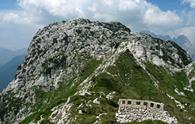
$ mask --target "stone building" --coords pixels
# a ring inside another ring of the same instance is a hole
[[[155,101],[144,100],[126,99],[119,99],[119,103],[118,101],[119,107],[118,111],[116,114],[117,121],[121,123],[125,123],[129,122],[136,121],[140,122],[146,120],[160,120],[169,124],[175,124],[177,123],[177,119],[175,117],[171,117],[169,113],[168,112],[164,110],[164,105],[163,103],[153,102]]]
[[[149,108],[157,111],[161,111],[159,110],[163,111],[164,109],[164,104],[162,103],[155,102],[146,100],[142,100],[128,99],[119,99],[119,103],[118,101],[119,106],[133,106],[131,107],[135,106],[133,107]]]

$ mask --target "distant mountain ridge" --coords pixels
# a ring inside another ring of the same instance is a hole
[[[8,62],[15,57],[18,56],[26,54],[26,49],[22,48],[24,49],[12,50],[11,50],[4,48],[0,48],[0,67],[7,63]]]
[[[25,55],[19,55],[21,56],[17,56],[15,57],[7,63],[1,67],[0,68],[0,92],[13,80],[16,73],[16,71],[19,65],[24,61]]]
[[[0,92],[13,80],[16,73],[17,68],[23,61],[26,53],[26,49],[22,49],[16,50],[15,51],[4,48],[0,48]]]
[[[152,32],[148,31],[143,31],[141,32],[149,34],[154,37],[159,38],[166,41],[174,41],[178,44],[189,53],[193,60],[195,60],[195,44],[194,44],[187,38],[188,37],[184,35],[180,35],[176,37],[172,37],[168,35],[158,35]]]

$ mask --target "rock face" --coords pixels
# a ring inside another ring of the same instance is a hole
[[[195,85],[191,84],[185,70],[185,66],[191,63],[191,59],[182,48],[173,42],[165,41],[143,33],[132,33],[130,29],[118,22],[105,23],[101,22],[96,22],[84,19],[76,19],[78,20],[66,21],[52,24],[38,31],[34,37],[29,47],[27,56],[23,64],[19,67],[15,78],[0,96],[0,123],[54,123],[58,124],[65,123],[116,123],[115,113],[118,109],[117,101],[121,98],[132,98],[154,100],[164,103],[167,111],[172,111],[171,114],[178,118],[178,122],[184,123],[195,122],[195,117],[191,113],[195,108],[193,100],[193,91],[184,90],[184,87],[190,85],[193,90]],[[184,92],[185,96],[185,100],[181,99],[178,95],[174,93],[175,88],[180,91]],[[177,99],[187,106],[180,111],[175,101]],[[171,94],[175,99],[171,99],[164,94]],[[185,113],[186,116],[180,116]]]
[[[162,39],[166,41],[173,41],[177,43],[179,45],[185,50],[187,51],[192,58],[194,61],[195,59],[195,44],[194,44],[184,35],[180,35],[176,37],[172,38],[172,37],[168,35],[162,36],[164,35],[156,35],[156,34],[149,31],[142,31],[145,33],[149,34],[154,37]]]

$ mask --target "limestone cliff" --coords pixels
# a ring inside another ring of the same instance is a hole
[[[59,124],[64,123],[68,124],[81,123],[117,123],[115,117],[118,107],[117,103],[120,98],[142,99],[155,101],[164,103],[165,109],[181,123],[195,122],[195,117],[192,113],[195,108],[194,97],[194,86],[193,81],[194,73],[188,71],[188,68],[191,68],[191,59],[183,49],[173,42],[166,41],[156,38],[144,33],[132,33],[130,29],[118,22],[107,23],[87,20],[88,19],[76,19],[78,20],[67,21],[51,24],[38,31],[32,40],[24,63],[19,67],[15,78],[0,96],[0,123],[50,123]],[[183,109],[178,105],[184,105]],[[177,95],[182,92],[184,95]]]

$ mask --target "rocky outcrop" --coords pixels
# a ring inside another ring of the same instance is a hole
[[[1,121],[7,123],[19,122],[24,119],[28,115],[33,115],[32,111],[36,113],[35,111],[40,111],[41,109],[37,110],[37,106],[42,106],[36,103],[41,102],[44,106],[50,100],[49,98],[44,101],[40,100],[39,99],[43,93],[52,92],[51,95],[55,90],[65,86],[62,88],[73,88],[78,91],[71,92],[76,93],[72,96],[81,95],[79,96],[91,95],[95,92],[88,92],[89,88],[93,87],[92,83],[95,77],[106,71],[109,67],[114,65],[119,56],[126,51],[129,51],[135,59],[138,65],[136,68],[142,68],[146,71],[150,78],[154,81],[154,77],[148,72],[147,72],[145,64],[150,63],[155,65],[158,67],[168,68],[172,72],[180,70],[192,61],[191,60],[187,53],[176,44],[172,42],[162,40],[143,33],[132,33],[130,29],[118,22],[104,23],[102,22],[92,21],[85,19],[75,19],[77,20],[67,21],[51,24],[38,31],[34,37],[28,49],[28,53],[24,62],[18,69],[15,79],[3,92],[0,96],[1,114]],[[67,95],[64,99],[60,100],[60,104],[52,103],[49,117],[51,122],[57,123],[61,121],[67,124],[68,116],[72,111],[69,109],[74,105],[71,100],[67,101]],[[93,62],[91,66],[87,68],[86,67],[91,61]],[[94,68],[94,71],[89,69]],[[71,84],[69,84],[71,80]]]
[[[185,71],[187,76],[189,80],[189,85],[186,87],[184,87],[184,91],[185,90],[193,92],[194,91],[192,87],[192,86],[195,81],[195,62],[194,62],[192,63],[191,63],[185,67]]]

